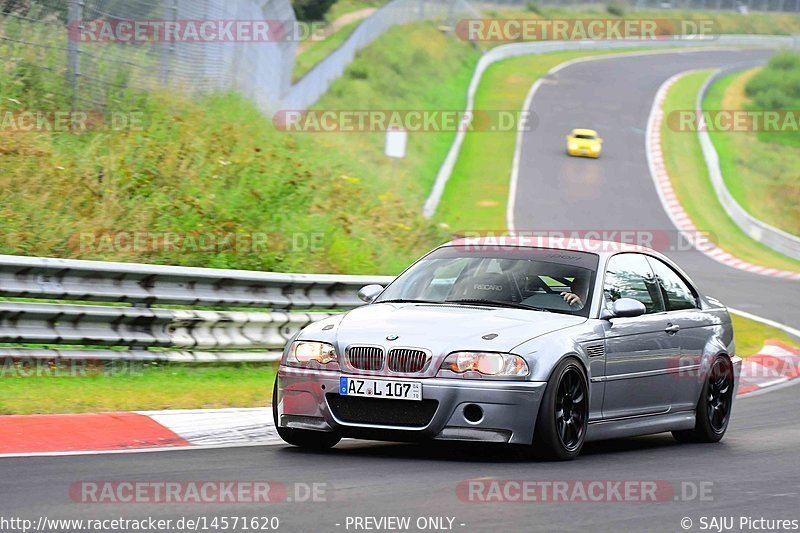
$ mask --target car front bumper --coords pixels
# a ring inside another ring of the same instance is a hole
[[[425,408],[433,413],[429,416],[425,415],[414,423],[382,423],[376,402],[392,402],[403,413],[419,414],[423,408],[422,402],[407,400],[379,400],[371,398],[356,399],[345,414],[339,404],[340,399],[349,397],[338,397],[340,377],[349,375],[336,371],[317,371],[281,366],[278,372],[278,420],[281,427],[338,433],[344,437],[399,441],[413,441],[433,439],[527,444],[531,443],[540,401],[546,386],[546,382],[537,382],[427,378],[421,379]],[[365,412],[368,422],[352,419],[360,417],[359,409]],[[476,406],[481,410],[470,407],[468,411],[473,421],[468,420],[464,410],[469,406]],[[368,376],[377,379],[393,379],[388,377]],[[481,412],[482,416],[476,420],[475,412]]]
[[[582,157],[599,158],[600,156],[601,150],[594,151],[589,148],[580,148],[573,150],[568,148],[568,154],[572,156],[578,157]]]

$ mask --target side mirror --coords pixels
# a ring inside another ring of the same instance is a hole
[[[646,313],[646,308],[640,301],[629,298],[621,298],[613,303],[612,310],[601,313],[601,318],[604,319],[631,317],[637,317]]]
[[[375,284],[371,284],[373,285],[368,285],[362,288],[358,291],[358,298],[367,304],[371,303],[383,292],[384,288],[383,286]]]

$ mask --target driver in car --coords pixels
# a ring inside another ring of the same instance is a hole
[[[576,276],[569,291],[565,291],[561,293],[562,298],[572,307],[578,308],[582,308],[587,297],[589,286],[589,280],[584,277],[578,277]]]

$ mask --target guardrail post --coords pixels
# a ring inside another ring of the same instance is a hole
[[[68,53],[67,64],[67,74],[68,82],[72,89],[72,96],[71,100],[72,110],[75,111],[77,106],[77,99],[79,87],[80,67],[80,41],[83,24],[82,20],[85,6],[84,0],[68,0],[68,27],[67,36],[68,40],[67,49]]]
[[[148,351],[148,347],[144,346],[131,346],[129,351],[138,352],[143,352]],[[133,308],[145,309],[149,309],[150,305],[146,303],[136,303],[132,304]]]

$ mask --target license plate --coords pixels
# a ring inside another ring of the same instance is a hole
[[[347,377],[340,377],[340,395],[377,398],[422,401],[422,385],[420,382],[408,381],[368,379]]]

